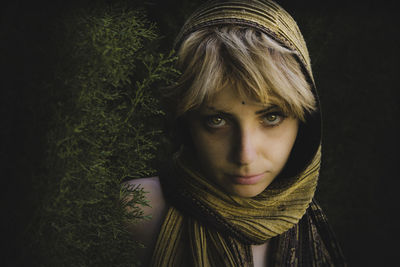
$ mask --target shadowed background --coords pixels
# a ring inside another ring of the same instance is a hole
[[[397,181],[399,177],[397,170],[395,153],[398,149],[398,138],[397,125],[399,112],[398,101],[399,96],[397,83],[399,38],[394,6],[379,4],[372,1],[356,2],[340,1],[286,1],[278,1],[297,21],[309,47],[314,74],[322,105],[323,123],[323,160],[320,181],[316,196],[327,215],[332,227],[338,238],[350,266],[393,266],[397,249],[395,231]],[[39,86],[40,82],[46,80],[52,65],[54,49],[49,41],[48,33],[53,23],[60,15],[81,5],[59,0],[50,2],[17,1],[8,3],[2,11],[1,24],[1,59],[2,63],[1,114],[1,161],[4,165],[2,177],[2,229],[5,233],[3,240],[7,248],[2,258],[11,266],[15,266],[15,258],[26,257],[25,262],[29,263],[29,254],[26,249],[29,239],[25,229],[31,218],[33,207],[37,201],[30,190],[35,182],[32,177],[43,159],[46,145],[45,135],[49,129],[48,121],[52,118],[47,108],[52,100],[48,93]],[[201,1],[182,2],[175,0],[130,1],[132,7],[140,6],[147,12],[149,19],[157,23],[162,38],[160,51],[168,51],[171,47],[173,40],[184,20]]]

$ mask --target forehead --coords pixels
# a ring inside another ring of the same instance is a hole
[[[237,113],[251,111],[252,113],[267,108],[276,107],[280,105],[271,99],[268,101],[263,102],[253,97],[240,93],[236,90],[230,87],[221,90],[216,93],[201,105],[199,110],[209,110],[218,112]]]
[[[280,101],[274,96],[269,96],[267,100],[263,100],[256,97],[252,95],[247,91],[238,89],[234,87],[226,87],[219,90],[215,93],[213,95],[209,96],[207,100],[205,100],[202,106],[209,107],[216,107],[221,108],[226,110],[230,109],[234,105],[239,104],[243,106],[257,106],[261,108],[271,106],[279,106]]]

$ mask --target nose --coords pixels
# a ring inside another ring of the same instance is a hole
[[[232,158],[234,162],[238,165],[248,165],[252,163],[256,159],[257,155],[256,136],[255,130],[250,128],[245,128],[241,129],[237,129],[237,133],[234,139],[235,144],[232,147]]]

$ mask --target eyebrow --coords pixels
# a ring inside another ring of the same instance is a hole
[[[255,114],[263,114],[268,112],[274,109],[278,108],[278,106],[274,104],[272,105],[271,105],[266,108],[255,112]]]
[[[271,105],[261,110],[256,111],[255,114],[257,115],[266,113],[274,109],[278,108],[278,106],[274,104]],[[206,108],[218,113],[226,115],[232,115],[228,112],[223,110],[220,110],[212,106],[206,106]]]

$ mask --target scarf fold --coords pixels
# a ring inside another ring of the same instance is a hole
[[[270,244],[272,249],[271,253],[270,266],[299,266],[310,267],[329,266],[336,267],[347,266],[343,254],[331,228],[328,223],[326,217],[317,203],[313,199],[305,214],[299,222],[292,228],[281,235],[272,239]]]
[[[285,240],[277,243],[278,251],[273,255],[276,255],[275,262],[292,262],[284,257],[289,254],[281,252],[289,249],[285,242],[291,240],[289,244],[297,242],[299,234],[299,222],[304,216],[309,208],[315,191],[320,165],[321,154],[319,149],[311,162],[304,171],[295,177],[274,180],[269,187],[256,197],[250,198],[245,198],[228,195],[215,184],[209,181],[191,168],[190,163],[182,158],[188,158],[179,155],[175,157],[171,169],[160,177],[166,198],[171,204],[161,229],[153,254],[151,266],[233,266],[253,266],[251,245],[260,244],[281,235],[278,239]],[[309,227],[305,236],[319,241],[318,232]],[[294,241],[289,238],[291,231],[296,233]],[[295,250],[294,256],[306,255]],[[299,266],[296,264],[287,266]]]

